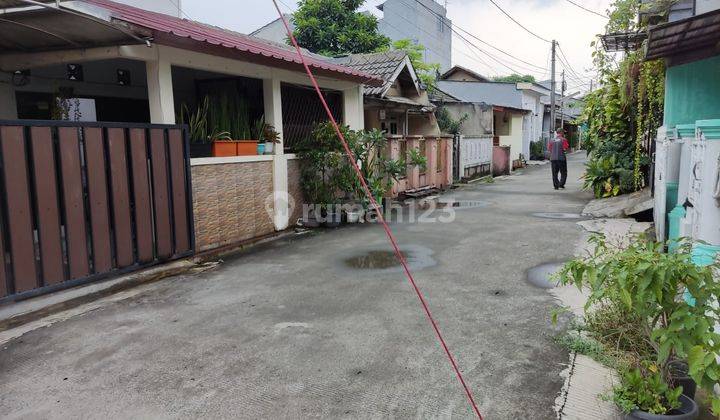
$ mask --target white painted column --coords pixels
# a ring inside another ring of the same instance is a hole
[[[147,82],[148,96],[151,123],[162,124],[175,124],[175,115],[172,80],[171,66],[170,62],[159,57],[157,60],[146,61]]]
[[[363,87],[361,84],[356,87],[350,88],[343,91],[343,120],[344,124],[349,126],[353,130],[364,130],[364,100]]]
[[[283,127],[282,120],[282,108],[281,83],[279,79],[263,79],[263,90],[265,122],[273,127],[279,134],[279,143],[274,145],[273,168],[273,207],[274,211],[273,222],[277,231],[287,229],[289,225],[290,209],[289,203],[291,199],[288,192],[288,169],[287,158],[284,153]],[[302,205],[302,203],[295,203],[295,205]]]
[[[7,119],[12,120],[17,119],[17,107],[15,93],[13,86],[9,83],[5,83],[0,80],[0,119]]]

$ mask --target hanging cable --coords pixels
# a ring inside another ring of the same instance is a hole
[[[501,7],[493,0],[489,0],[494,6],[500,10],[503,14],[520,27],[530,34],[539,39],[547,43],[551,43],[551,41],[537,34],[526,27],[518,21]]]
[[[572,0],[565,0],[569,3],[577,7],[590,13],[609,20],[609,16],[600,13],[585,7],[579,4]]]

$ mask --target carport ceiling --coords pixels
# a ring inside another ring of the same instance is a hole
[[[25,6],[29,4],[21,0],[0,0],[0,8],[16,7],[14,9],[6,9],[6,13],[0,13],[0,31],[3,35],[0,39],[0,53],[11,52],[34,52],[73,48],[86,48],[111,45],[140,43],[143,39],[150,36],[149,32],[120,21],[112,19],[104,10],[85,3],[74,1],[61,2],[61,9],[57,9],[54,1],[46,1],[47,6],[34,5],[17,8],[20,4]]]

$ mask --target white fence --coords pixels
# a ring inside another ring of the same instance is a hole
[[[492,165],[493,140],[491,136],[473,137],[460,136],[460,176],[463,178],[469,178],[483,175],[491,173]]]

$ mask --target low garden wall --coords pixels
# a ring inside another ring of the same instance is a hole
[[[294,206],[289,218],[289,226],[294,226],[298,219],[302,217],[303,213],[303,205],[305,201],[301,183],[301,161],[298,159],[293,157],[289,157],[287,162],[288,168],[288,194],[292,199]]]
[[[275,232],[273,220],[266,210],[266,204],[272,207],[272,200],[267,199],[273,194],[272,156],[258,156],[197,159],[191,159],[191,167],[196,251],[201,252],[263,236]]]

